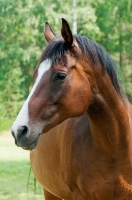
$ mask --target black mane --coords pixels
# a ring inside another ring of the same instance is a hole
[[[91,59],[91,60],[95,66],[99,64],[100,63],[104,70],[106,70],[116,91],[120,98],[123,100],[123,94],[122,89],[119,82],[117,73],[116,71],[114,62],[109,55],[104,49],[104,48],[95,42],[84,36],[82,36],[74,35],[82,52],[83,52],[87,59]],[[63,62],[64,65],[66,62],[66,53],[68,50],[68,48],[65,43],[62,37],[58,36],[48,44],[41,57],[40,62],[40,63],[44,60],[48,58],[52,60],[52,65],[53,65],[59,62]]]

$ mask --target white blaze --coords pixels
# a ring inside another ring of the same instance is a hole
[[[29,119],[28,110],[28,104],[30,100],[30,99],[34,92],[42,77],[46,71],[48,71],[51,67],[51,61],[48,59],[47,59],[41,63],[38,69],[38,75],[34,85],[33,86],[33,87],[28,97],[20,111],[14,123],[13,124],[12,129],[17,137],[17,129],[19,125],[23,126],[27,126],[28,124]]]

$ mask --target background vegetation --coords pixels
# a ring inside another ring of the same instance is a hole
[[[35,180],[32,171],[29,178],[29,175],[30,170],[29,155],[29,151],[25,151],[22,149],[14,145],[14,139],[8,134],[3,133],[0,137],[0,200],[43,200],[43,189],[36,180],[36,182],[33,181]]]
[[[10,128],[11,124],[23,102],[26,98],[29,92],[29,89],[32,85],[32,74],[38,62],[40,56],[46,44],[43,38],[44,21],[48,21],[51,25],[55,33],[60,33],[61,23],[61,17],[67,19],[74,31],[81,35],[85,35],[103,45],[117,63],[117,68],[122,81],[123,87],[128,97],[132,102],[132,0],[108,0],[65,0],[59,1],[61,0],[24,0],[20,1],[16,0],[0,0],[0,130],[6,129]]]

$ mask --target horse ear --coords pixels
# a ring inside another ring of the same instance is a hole
[[[45,23],[44,36],[45,38],[48,43],[55,37],[55,35],[52,30],[48,22]]]
[[[73,43],[73,38],[72,33],[70,29],[69,25],[65,19],[63,17],[62,19],[62,27],[61,32],[62,36],[64,39],[64,40],[69,48],[70,47],[71,47]]]

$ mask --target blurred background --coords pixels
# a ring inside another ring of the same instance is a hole
[[[42,52],[46,45],[43,35],[44,23],[48,20],[55,34],[60,34],[61,26],[61,17],[65,18],[69,23],[72,29],[73,33],[76,33],[80,35],[84,35],[94,40],[104,46],[116,63],[116,67],[124,90],[128,98],[132,103],[132,0],[93,0],[20,0],[22,1],[15,0],[0,0],[0,137],[0,162],[5,164],[1,165],[0,173],[5,172],[2,179],[0,176],[0,188],[6,177],[10,178],[10,169],[25,163],[26,167],[24,172],[18,170],[18,174],[26,172],[24,181],[26,186],[27,182],[28,173],[30,166],[27,154],[15,146],[12,139],[9,135],[7,131],[10,130],[11,125],[24,101],[27,97],[33,83],[32,74],[37,65]],[[20,196],[26,193],[26,189],[23,190],[20,195],[16,195],[18,192],[10,194],[9,189],[13,183],[7,179],[4,185],[10,184],[6,191],[0,190],[0,199],[30,199],[30,197]],[[11,166],[8,165],[13,161]],[[22,186],[20,184],[19,191]],[[19,184],[21,181],[20,177]],[[22,167],[24,169],[23,164]]]

